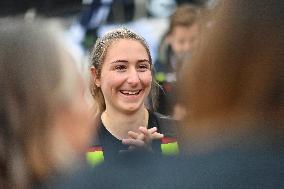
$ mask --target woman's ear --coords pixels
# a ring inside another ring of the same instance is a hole
[[[100,79],[98,75],[97,70],[93,65],[91,68],[90,68],[93,79],[94,82],[97,87],[100,87]]]

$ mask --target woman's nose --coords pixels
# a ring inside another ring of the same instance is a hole
[[[130,69],[129,69],[127,81],[129,84],[135,85],[139,83],[140,81],[139,75],[137,70],[134,68]]]

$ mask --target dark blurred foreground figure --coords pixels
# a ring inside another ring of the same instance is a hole
[[[84,159],[84,153],[93,134],[92,107],[84,90],[87,85],[75,66],[75,62],[60,34],[61,30],[52,22],[41,20],[33,23],[20,19],[6,19],[0,21],[0,83],[2,93],[0,99],[0,184],[0,188],[6,189],[15,188],[21,189],[32,188],[40,188],[50,184],[54,178],[58,179],[62,175],[68,174],[76,170],[79,164],[77,160]]]
[[[191,61],[190,68],[183,72],[182,98],[188,98],[186,106],[189,112],[185,121],[185,139],[188,143],[184,146],[187,156],[171,159],[150,157],[146,158],[133,157],[115,164],[104,164],[89,172],[78,176],[68,181],[67,188],[157,188],[284,188],[284,150],[283,146],[284,138],[284,76],[284,59],[283,48],[284,34],[283,29],[284,11],[284,4],[279,1],[266,0],[260,1],[232,0],[222,2],[221,6],[216,13],[215,23],[210,32],[203,37],[201,46]]]

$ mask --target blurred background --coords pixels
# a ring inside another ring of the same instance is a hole
[[[76,57],[82,59],[86,59],[90,49],[94,44],[97,38],[102,35],[107,31],[113,28],[121,26],[125,26],[140,34],[146,39],[149,44],[153,60],[154,63],[157,57],[158,46],[162,36],[168,28],[168,19],[177,6],[186,3],[188,3],[200,6],[212,6],[214,0],[1,0],[0,5],[0,17],[11,17],[15,16],[20,17],[24,17],[31,20],[40,17],[54,18],[60,20],[64,25],[66,30],[65,35],[73,50]]]

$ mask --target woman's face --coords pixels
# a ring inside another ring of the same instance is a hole
[[[103,94],[105,99],[106,106],[106,110],[113,109],[123,112],[128,113],[136,111],[144,106],[144,100],[149,94],[151,87],[152,78],[151,71],[151,66],[147,52],[143,45],[138,41],[133,40],[129,39],[120,39],[111,44],[108,49],[104,60],[101,72],[101,76],[98,80],[98,83],[101,88]]]

